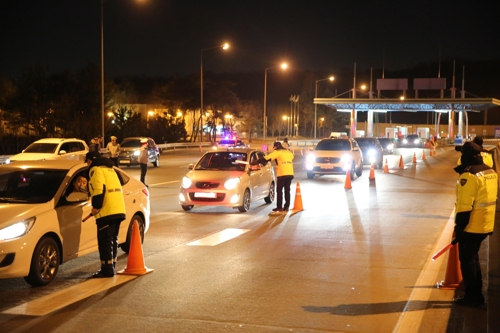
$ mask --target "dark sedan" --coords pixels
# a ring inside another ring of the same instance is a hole
[[[358,144],[362,152],[364,164],[373,164],[375,168],[381,168],[383,165],[383,149],[381,144],[377,138],[358,137],[354,139]]]

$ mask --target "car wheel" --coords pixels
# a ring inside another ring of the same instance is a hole
[[[55,277],[58,271],[60,259],[60,250],[58,245],[54,239],[49,237],[45,237],[40,240],[35,248],[32,258],[29,275],[24,278],[27,283],[34,286],[43,286],[49,284]]]
[[[126,242],[121,244],[120,243],[120,248],[126,253],[128,254],[130,249],[131,243],[131,239],[133,227],[133,224],[134,220],[137,220],[139,229],[139,233],[141,238],[141,244],[143,243],[144,239],[145,229],[145,225],[144,221],[141,216],[137,215],[134,215],[130,222],[127,234]]]
[[[309,179],[313,179],[315,175],[313,172],[308,171],[307,174],[307,178]]]
[[[157,155],[155,161],[153,162],[153,166],[155,167],[159,167],[160,165],[160,160],[159,155]]]
[[[239,206],[238,209],[241,212],[248,212],[250,205],[251,198],[250,197],[250,192],[247,188],[243,196],[243,199],[242,206]]]
[[[355,165],[354,163],[353,169],[351,171],[351,178],[353,178],[354,174],[355,171],[357,177],[360,177],[362,175],[363,171],[363,164],[359,164],[361,165],[357,168],[356,169]]]
[[[270,204],[271,203],[274,201],[275,195],[275,186],[274,182],[272,182],[269,189],[269,195],[264,199],[266,203]]]
[[[195,206],[191,205],[181,205],[182,209],[185,211],[189,211]]]

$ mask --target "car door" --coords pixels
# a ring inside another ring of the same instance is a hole
[[[250,186],[252,191],[252,197],[254,198],[258,197],[262,195],[263,188],[262,187],[262,179],[263,169],[266,167],[261,167],[257,169],[253,170],[252,170],[250,166],[249,166],[248,170]],[[249,159],[249,162],[253,162],[258,161],[259,157],[256,152],[252,152]]]

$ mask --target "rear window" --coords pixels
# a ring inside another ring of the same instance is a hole
[[[332,140],[324,140],[319,142],[316,147],[315,150],[323,151],[325,150],[342,151],[349,151],[351,150],[351,146],[349,140],[338,139],[334,139]]]

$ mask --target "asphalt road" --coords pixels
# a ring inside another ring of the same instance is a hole
[[[124,280],[118,277],[97,283],[86,279],[100,266],[96,253],[62,265],[55,281],[47,287],[31,288],[22,279],[0,280],[0,332],[269,332],[485,332],[481,326],[487,311],[478,310],[474,320],[464,319],[464,311],[451,305],[454,290],[437,290],[434,285],[445,277],[446,255],[433,263],[431,256],[451,239],[456,174],[452,170],[459,156],[454,150],[440,147],[437,156],[422,158],[422,150],[397,150],[387,158],[389,173],[375,169],[375,180],[369,180],[370,166],[365,166],[363,176],[352,180],[352,189],[345,189],[345,176],[322,176],[309,181],[302,167],[303,156],[297,153],[292,196],[299,182],[304,210],[280,216],[268,216],[273,206],[260,201],[253,203],[249,212],[241,213],[234,209],[219,207],[197,207],[185,213],[178,204],[179,182],[190,164],[203,154],[197,150],[169,151],[162,155],[160,168],[149,168],[146,180],[149,185],[152,209],[151,225],[143,246],[145,265],[155,271],[145,275]],[[231,233],[235,237],[219,243],[211,243],[217,236],[224,237]],[[118,268],[126,267],[127,255],[119,256]],[[134,177],[139,178],[139,168],[124,168]],[[41,308],[47,313],[34,315]],[[402,158],[404,167],[399,166]]]

